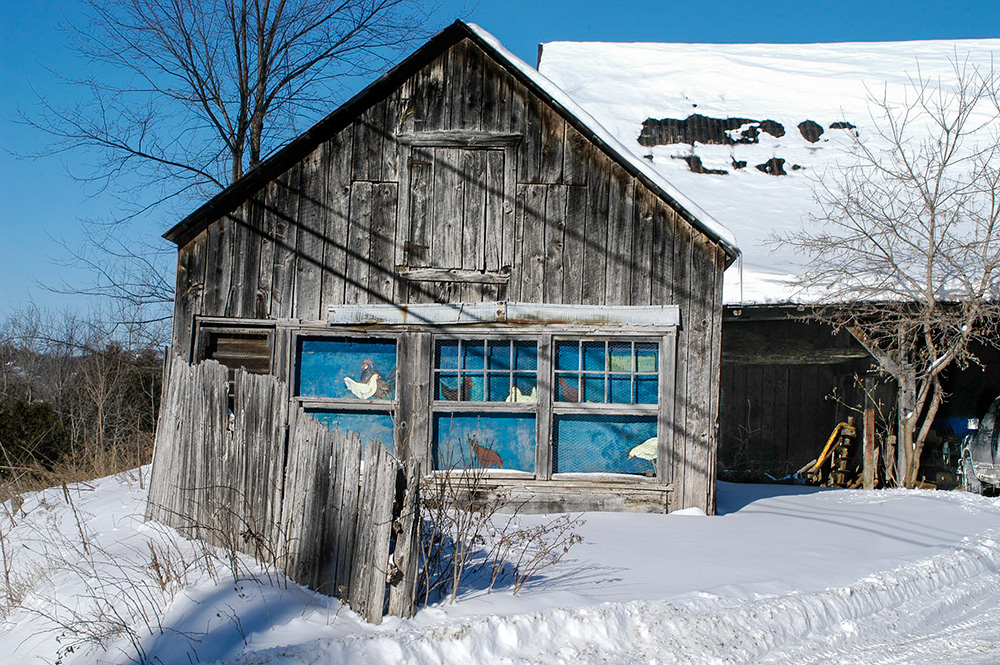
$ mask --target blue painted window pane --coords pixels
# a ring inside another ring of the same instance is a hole
[[[485,401],[485,380],[483,372],[464,372],[463,385],[467,390],[467,395],[464,399],[471,401]]]
[[[440,413],[434,415],[434,425],[433,456],[436,469],[489,468],[532,472],[534,468],[536,435],[535,418],[533,414],[504,414],[490,413],[468,414],[450,414]]]
[[[655,471],[656,445],[656,418],[652,416],[631,416],[580,414],[556,416],[554,422],[553,447],[553,472],[620,473],[646,475]]]
[[[488,401],[506,401],[512,392],[510,384],[510,375],[506,373],[502,374],[493,374],[488,377],[489,391]]]
[[[357,432],[360,436],[363,448],[371,441],[377,441],[383,444],[389,452],[394,454],[394,425],[391,415],[386,412],[374,412],[370,411],[360,412],[320,410],[308,410],[307,413],[318,420],[325,426],[332,431],[338,428],[345,432]]]
[[[642,373],[658,373],[658,358],[659,352],[658,345],[654,343],[636,343],[636,371]]]
[[[628,404],[632,403],[632,396],[631,375],[622,375],[612,374],[609,378],[611,392],[609,402],[616,403]]]
[[[532,341],[513,342],[513,349],[515,360],[514,368],[517,370],[537,370],[537,354],[538,348],[536,343]]]
[[[584,387],[582,401],[589,402],[605,402],[605,379],[603,374],[594,376],[590,375],[584,375],[583,381]]]
[[[513,381],[519,392],[518,401],[537,401],[537,372],[515,372],[513,376]]]
[[[658,378],[655,376],[636,376],[636,398],[635,402],[639,404],[656,404],[658,401]]]
[[[458,354],[459,345],[458,341],[441,341],[437,343],[435,365],[438,369],[458,369]]]
[[[582,345],[583,367],[584,371],[603,371],[606,369],[605,348],[604,342],[584,342]]]
[[[462,367],[465,369],[477,369],[481,370],[485,368],[485,349],[483,340],[471,340],[462,342]]]
[[[511,350],[509,341],[490,341],[488,344],[488,369],[495,370],[511,370]]]
[[[579,342],[556,342],[555,347],[555,365],[557,370],[579,370]]]
[[[390,340],[335,338],[300,339],[297,378],[298,394],[303,396],[373,400],[393,400],[395,396],[396,341]]]

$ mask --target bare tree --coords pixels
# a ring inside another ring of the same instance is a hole
[[[51,152],[76,151],[88,154],[88,163],[73,176],[117,197],[119,210],[102,223],[90,222],[86,248],[69,248],[76,261],[92,271],[97,280],[83,292],[150,304],[168,302],[172,291],[165,257],[122,231],[122,222],[162,208],[161,204],[181,195],[183,201],[201,200],[234,182],[275,148],[301,131],[301,125],[327,113],[345,88],[344,77],[378,70],[418,33],[426,15],[434,8],[415,0],[86,0],[88,19],[69,30],[77,50],[91,61],[95,71],[89,78],[66,80],[81,96],[74,106],[57,106],[40,97],[41,113],[21,113],[24,120],[54,138]],[[58,290],[80,291],[78,283]]]
[[[936,414],[945,397],[941,377],[949,367],[974,361],[969,342],[976,340],[993,343],[1000,299],[1000,112],[997,76],[955,59],[953,77],[947,81],[912,77],[904,100],[892,100],[885,94],[870,99],[871,127],[857,132],[840,164],[822,177],[816,192],[821,211],[807,228],[779,240],[808,254],[809,263],[800,285],[820,299],[816,317],[851,332],[897,385],[897,485],[911,487],[917,483],[921,452]]]

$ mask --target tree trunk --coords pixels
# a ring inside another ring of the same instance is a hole
[[[897,402],[898,432],[896,470],[897,485],[903,487],[909,487],[910,469],[913,462],[913,435],[917,417],[916,411],[916,371],[906,367],[898,378]]]

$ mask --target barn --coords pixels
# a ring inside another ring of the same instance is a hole
[[[721,404],[719,456],[720,478],[759,480],[786,478],[817,456],[836,424],[865,407],[864,378],[879,397],[892,399],[893,386],[877,387],[872,358],[850,335],[807,320],[815,295],[797,291],[794,285],[806,259],[772,242],[773,234],[794,231],[818,211],[812,191],[818,176],[835,169],[852,132],[871,132],[869,94],[902,100],[913,75],[953,81],[956,58],[966,66],[990,71],[1000,39],[829,44],[718,44],[550,42],[539,47],[539,71],[568,93],[633,152],[694,199],[736,234],[742,251],[740,262],[726,272],[722,332]],[[944,387],[951,396],[939,414],[938,433],[960,433],[969,418],[981,417],[1000,390],[1000,356],[994,348],[975,348],[982,365],[949,369]]]
[[[328,116],[164,234],[178,247],[172,351],[190,363],[208,359],[280,378],[290,387],[288,401],[273,408],[307,412],[324,424],[382,443],[399,458],[420,460],[424,469],[441,475],[480,469],[489,489],[509,492],[529,510],[627,510],[661,512],[694,507],[713,512],[723,305],[723,271],[740,256],[734,236],[559,89],[477,27],[456,22]]]

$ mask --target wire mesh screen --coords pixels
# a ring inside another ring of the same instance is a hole
[[[434,415],[433,448],[435,468],[440,470],[476,468],[492,468],[533,472],[535,465],[536,421],[534,413],[504,413],[484,412],[480,413],[439,413]]]
[[[533,341],[472,339],[468,340],[441,340],[436,343],[434,372],[435,378],[435,399],[449,401],[520,402],[533,402],[537,400],[537,343]]]
[[[655,476],[657,452],[657,420],[655,416],[633,415],[559,414],[554,417],[553,438],[553,471],[557,473],[579,472],[602,473],[619,473]]]
[[[656,404],[658,397],[658,345],[654,342],[564,340],[555,343],[555,357],[556,401],[567,402],[587,402],[629,404]]]
[[[353,411],[314,409],[308,409],[307,413],[318,420],[326,427],[332,431],[338,429],[343,432],[353,432],[358,433],[364,450],[370,441],[377,441],[383,444],[389,452],[395,454],[394,447],[394,423],[391,414],[386,411]]]

